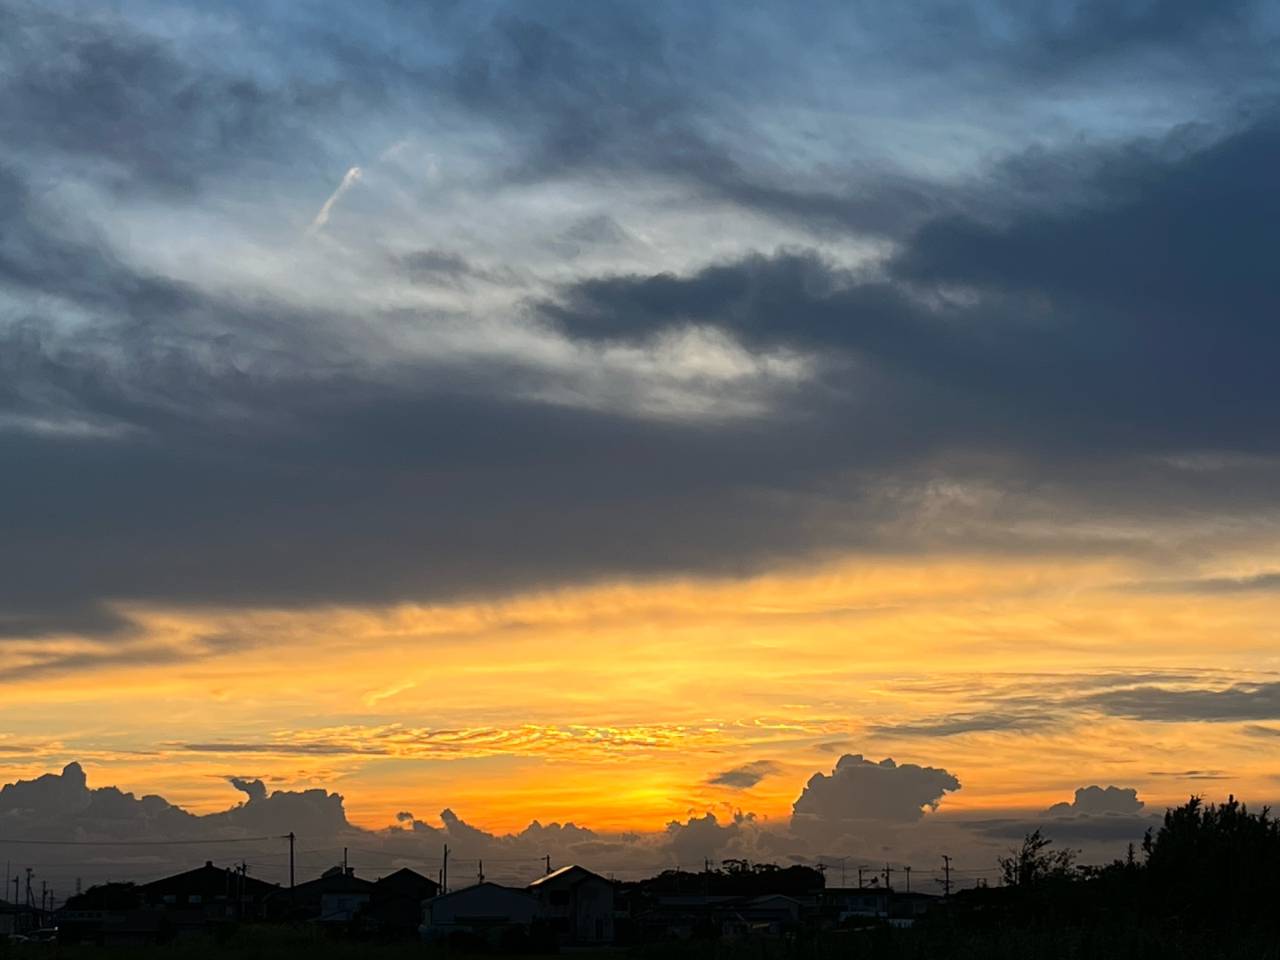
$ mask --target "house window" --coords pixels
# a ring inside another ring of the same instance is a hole
[[[188,903],[194,905],[198,905],[202,903],[202,896],[199,894],[193,894],[188,897]]]

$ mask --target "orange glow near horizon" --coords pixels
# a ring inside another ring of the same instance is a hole
[[[533,819],[577,822],[600,830],[658,830],[670,819],[740,810],[783,821],[809,775],[828,770],[843,751],[947,768],[963,783],[939,808],[955,812],[1044,808],[1090,783],[1135,786],[1152,807],[1181,800],[1197,785],[1185,771],[1225,770],[1212,789],[1267,801],[1275,791],[1274,771],[1246,722],[1173,723],[1109,715],[1088,698],[1099,682],[1220,687],[1275,675],[1278,599],[1261,592],[1197,596],[1140,589],[1141,571],[1117,563],[1025,558],[1016,562],[975,559],[943,562],[863,561],[751,579],[610,584],[520,595],[497,602],[292,611],[166,609],[120,605],[137,628],[113,650],[70,638],[10,648],[19,674],[4,681],[0,749],[5,781],[37,775],[75,758],[83,761],[92,784],[161,795],[198,813],[225,809],[238,799],[226,776],[262,777],[274,790],[319,786],[342,793],[352,822],[384,828],[404,809],[432,822],[444,806],[487,830],[516,831]],[[760,759],[773,762],[773,771],[747,790],[709,783],[717,773]],[[82,654],[94,668],[71,671],[46,660]]]

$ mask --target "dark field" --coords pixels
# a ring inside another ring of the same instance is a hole
[[[911,930],[885,929],[826,934],[810,939],[766,939],[749,941],[665,943],[608,950],[568,951],[557,955],[525,954],[526,960],[539,960],[551,956],[624,960],[836,960],[840,958],[880,958],[891,960],[1021,960],[1034,957],[1055,960],[1201,958],[1212,960],[1280,960],[1280,940],[1262,932],[1231,935],[1185,934],[1171,927],[1157,928],[1104,926],[1059,929],[1044,927],[960,931],[938,926],[923,926]],[[95,960],[120,960],[141,957],[151,960],[266,960],[279,957],[298,957],[310,960],[351,960],[368,957],[378,960],[446,960],[451,957],[485,955],[454,951],[413,942],[363,943],[332,940],[289,929],[253,928],[241,931],[225,942],[187,941],[155,946],[112,947],[12,944],[0,942],[0,959],[41,957]]]

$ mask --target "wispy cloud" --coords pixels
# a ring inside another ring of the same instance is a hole
[[[543,756],[610,761],[652,754],[727,747],[735,742],[729,731],[712,726],[697,728],[686,725],[653,724],[619,727],[576,724],[554,725],[525,724],[512,727],[474,727],[458,729],[435,729],[388,724],[379,726],[358,725],[277,732],[270,739],[254,742],[210,742],[174,744],[179,749],[198,753],[304,755],[388,756],[420,759],[504,756]]]
[[[407,681],[384,689],[370,692],[364,696],[363,701],[366,706],[373,706],[399,694],[416,688],[417,684],[413,681]]]
[[[778,773],[781,768],[776,762],[768,760],[757,760],[733,768],[719,772],[708,779],[707,783],[714,786],[723,786],[735,789],[748,789],[755,786],[766,777]]]
[[[952,715],[927,718],[917,721],[906,721],[895,724],[876,724],[869,727],[867,731],[878,736],[907,738],[956,736],[971,733],[1008,731],[1016,732],[1044,726],[1052,722],[1054,718],[1046,714],[1002,713],[981,713]]]

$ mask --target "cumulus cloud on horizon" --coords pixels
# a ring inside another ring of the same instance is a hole
[[[798,834],[863,833],[874,822],[900,823],[917,821],[924,817],[925,809],[936,810],[946,793],[959,790],[961,785],[955,776],[944,769],[908,763],[899,765],[889,757],[875,763],[859,754],[844,754],[838,761],[830,774],[814,773],[793,805],[792,827]]]
[[[1053,804],[1046,812],[1051,816],[1090,815],[1104,815],[1109,814],[1130,815],[1139,813],[1146,804],[1138,798],[1136,788],[1122,788],[1114,786],[1103,787],[1096,785],[1076,788],[1073,800]]]

